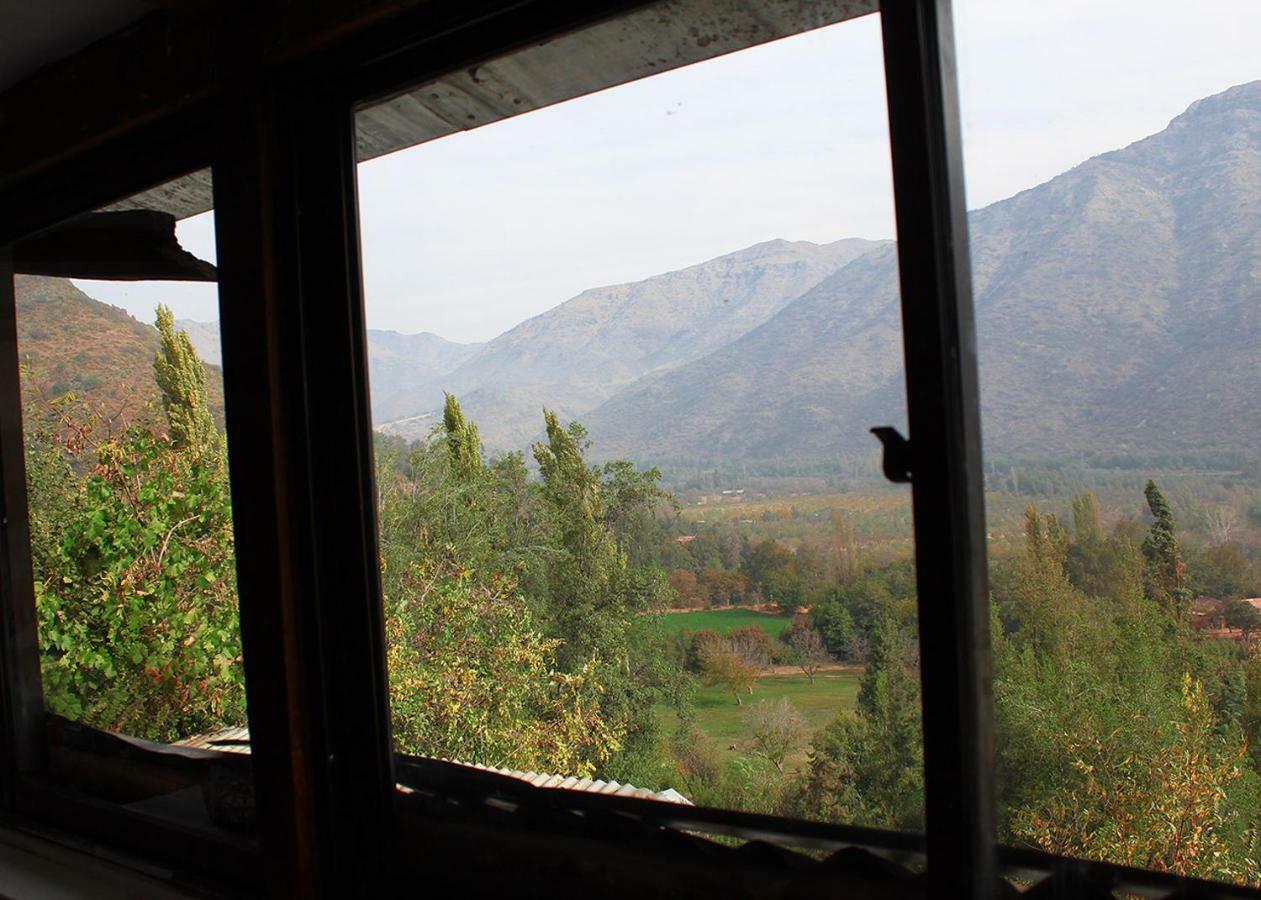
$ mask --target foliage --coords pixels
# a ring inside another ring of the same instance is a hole
[[[771,763],[779,773],[783,774],[785,757],[800,744],[805,732],[805,721],[787,698],[782,698],[777,701],[763,700],[746,709],[745,715],[755,752]]]
[[[576,422],[564,428],[553,411],[543,411],[547,440],[536,443],[533,450],[541,475],[539,493],[552,518],[555,545],[560,552],[548,565],[546,574],[548,631],[563,641],[558,652],[558,665],[566,672],[597,653],[600,659],[598,676],[605,689],[601,706],[606,717],[628,723],[621,757],[613,762],[609,771],[623,773],[657,756],[657,724],[652,708],[657,699],[679,695],[681,674],[664,663],[656,613],[666,607],[669,590],[664,574],[654,567],[632,565],[627,548],[619,544],[617,525],[639,519],[644,508],[669,499],[659,486],[660,473],[655,470],[639,471],[629,464],[609,463],[602,468],[586,464],[587,432]]]
[[[1228,824],[1227,787],[1242,777],[1243,744],[1223,748],[1213,733],[1213,716],[1199,684],[1185,676],[1177,710],[1171,719],[1151,719],[1140,714],[1115,729],[1088,720],[1088,730],[1063,735],[1063,751],[1078,778],[1050,796],[1044,804],[1018,812],[1013,823],[1014,835],[1052,853],[1098,859],[1161,871],[1255,884],[1261,883],[1261,872],[1256,863],[1257,836],[1252,831],[1242,848],[1232,845],[1224,833]]]
[[[855,643],[856,631],[852,615],[846,607],[836,600],[827,600],[812,606],[810,614],[810,621],[822,638],[826,651],[833,656],[852,660],[855,656],[856,647]]]
[[[201,365],[181,332],[155,361],[168,420],[167,434],[137,424],[121,434],[97,433],[105,419],[68,396],[45,408],[28,401],[26,417],[35,585],[45,699],[50,711],[97,727],[164,742],[244,720],[245,708],[237,612],[230,504],[222,440],[207,409]],[[169,334],[169,312],[158,320]]]
[[[1196,595],[1224,599],[1235,599],[1258,596],[1261,592],[1261,581],[1251,563],[1238,543],[1212,544],[1198,551],[1188,550],[1187,558],[1188,579]]]
[[[819,631],[807,619],[794,624],[780,634],[780,640],[788,649],[787,660],[799,667],[807,677],[810,683],[814,683],[815,673],[824,666],[832,662],[832,658]]]
[[[1241,630],[1246,640],[1252,632],[1261,628],[1261,612],[1252,604],[1240,599],[1227,600],[1223,605],[1223,619],[1227,627]]]
[[[1078,502],[1074,537],[1031,506],[1027,512],[1025,553],[994,582],[998,620],[995,631],[995,689],[1002,840],[1030,843],[1060,852],[1213,877],[1255,879],[1257,775],[1245,757],[1239,726],[1238,671],[1228,654],[1214,653],[1196,643],[1173,609],[1150,594],[1153,555],[1145,554],[1150,566],[1116,565],[1093,568],[1113,573],[1102,581],[1083,576],[1073,560],[1099,559],[1103,552],[1123,561],[1132,554],[1126,530],[1106,535],[1081,520],[1092,504]],[[1167,548],[1178,539],[1170,531],[1155,542]],[[1207,690],[1210,680],[1218,687],[1216,699]],[[1092,583],[1099,594],[1081,589]]]
[[[559,672],[553,667],[558,640],[545,638],[535,627],[527,606],[509,579],[480,583],[467,571],[421,562],[410,565],[386,611],[392,721],[396,746],[403,752],[520,768],[546,769],[581,775],[593,775],[618,747],[623,723],[605,720],[600,711],[601,689],[594,657],[572,674]]]
[[[913,665],[913,651],[908,636],[898,630],[890,619],[882,619],[873,631],[871,661],[862,679],[857,708],[853,713],[842,712],[814,738],[807,771],[796,787],[790,808],[798,814],[813,818],[904,830],[920,830],[923,826],[923,761],[918,678]]]
[[[758,669],[741,658],[742,657],[723,642],[716,646],[703,649],[700,660],[701,682],[707,686],[722,686],[731,693],[737,705],[742,704],[741,693],[751,694],[757,681]]]
[[[1143,553],[1147,561],[1148,583],[1148,595],[1181,618],[1185,617],[1190,601],[1190,593],[1185,586],[1185,567],[1175,529],[1175,523],[1170,505],[1154,481],[1148,480],[1144,493],[1154,521],[1142,546]]]
[[[483,466],[482,448],[476,425],[467,419],[454,396],[447,392],[445,398],[443,425],[449,460],[457,478],[467,482],[476,478]]]
[[[219,441],[216,425],[207,404],[206,372],[186,332],[175,332],[173,316],[169,307],[158,305],[156,324],[159,334],[159,346],[153,366],[168,424],[168,433],[175,449],[188,449],[199,455],[206,455]]]

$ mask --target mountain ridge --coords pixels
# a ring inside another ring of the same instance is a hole
[[[1257,81],[1196,102],[1160,132],[1093,158],[1039,185],[969,214],[985,447],[996,456],[1054,456],[1086,449],[1099,454],[1134,455],[1155,447],[1164,452],[1193,453],[1205,450],[1205,434],[1220,451],[1248,452],[1261,442],[1256,405],[1261,379],[1246,365],[1224,374],[1216,360],[1255,358],[1261,312],[1261,84]],[[905,420],[895,250],[881,260],[852,263],[744,338],[672,373],[669,379],[651,379],[620,393],[583,420],[602,455],[625,455],[651,448],[648,460],[727,461],[773,458],[778,447],[812,459],[864,452],[867,426]],[[863,327],[828,328],[827,304],[839,310],[849,295],[883,298]],[[881,374],[883,380],[855,397],[853,372]],[[791,366],[775,361],[793,347]],[[759,405],[774,405],[773,414],[755,415]]]

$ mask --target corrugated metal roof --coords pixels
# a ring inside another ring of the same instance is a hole
[[[691,801],[672,788],[656,791],[614,781],[607,781],[511,769],[455,760],[444,761],[525,781],[537,787],[561,789],[639,798],[686,805],[692,805]]]
[[[443,759],[442,761],[525,781],[537,787],[561,789],[639,798],[686,805],[692,805],[691,801],[672,788],[656,791],[618,782],[509,769],[456,760]],[[191,737],[175,742],[175,746],[194,749],[245,754],[250,754],[250,737],[248,727],[234,727]]]
[[[248,727],[234,727],[191,737],[175,742],[175,746],[206,750],[244,754],[250,754],[250,737]]]

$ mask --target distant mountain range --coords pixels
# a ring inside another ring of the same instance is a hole
[[[990,457],[1055,458],[1082,453],[1137,457],[1173,454],[1261,455],[1261,81],[1198,101],[1157,134],[1086,162],[1040,186],[969,214],[981,366],[983,427]],[[644,461],[712,465],[827,460],[871,454],[870,425],[906,423],[895,244],[851,239],[828,244],[774,240],[641,282],[591,289],[483,344],[461,345],[430,335],[369,331],[373,415],[380,431],[420,438],[437,422],[444,389],[458,394],[492,450],[522,448],[539,434],[542,405],[587,425],[598,457],[626,456]],[[218,360],[217,326],[183,322],[205,360]],[[95,356],[70,366],[64,355],[62,368],[91,372]]]
[[[971,214],[969,219],[979,343],[983,423],[987,452],[993,457],[1059,457],[1081,453],[1137,458],[1171,454],[1261,454],[1261,82],[1252,82],[1197,102],[1161,132],[1121,150],[1103,154],[1044,184]],[[836,457],[870,447],[866,426],[905,419],[895,247],[881,247],[845,266],[745,336],[671,372],[654,374],[621,391],[584,419],[601,454],[719,463]]]

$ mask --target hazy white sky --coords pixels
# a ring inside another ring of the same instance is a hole
[[[432,331],[454,340],[484,340],[593,286],[643,278],[773,238],[814,240],[893,237],[892,200],[878,18],[870,16],[627,85],[398,153],[360,166],[362,233],[369,326],[409,332]],[[955,0],[969,207],[983,206],[1046,180],[1088,158],[1157,132],[1195,100],[1261,76],[1261,0],[1207,0],[1195,6],[1163,0]],[[214,286],[83,283],[88,293],[152,322],[155,303],[170,303],[178,318],[217,319]],[[194,253],[214,259],[211,215],[180,223],[180,240]]]

